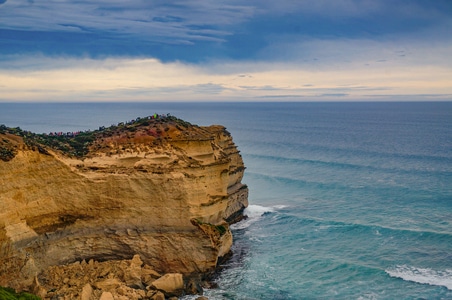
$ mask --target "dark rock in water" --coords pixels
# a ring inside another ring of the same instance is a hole
[[[202,295],[203,293],[203,289],[199,280],[191,279],[186,283],[185,293],[190,294],[194,295],[197,294]]]

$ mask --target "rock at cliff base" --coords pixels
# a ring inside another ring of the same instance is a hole
[[[165,296],[162,292],[158,291],[154,292],[149,292],[148,295],[149,299],[152,300],[165,300]]]
[[[179,296],[182,294],[184,286],[182,274],[176,273],[169,273],[171,274],[166,274],[152,283],[152,287],[163,292],[166,296]]]
[[[47,293],[46,289],[42,287],[38,280],[37,276],[35,276],[33,280],[33,282],[31,286],[31,290],[33,293],[34,294],[42,298],[44,298],[47,294]]]
[[[203,289],[199,281],[200,280],[191,279],[187,282],[186,286],[185,291],[187,294],[196,295],[196,294],[201,295],[203,294]]]
[[[83,288],[81,294],[81,300],[90,300],[91,296],[92,296],[93,290],[90,284],[88,282]]]
[[[155,271],[154,269],[147,265],[144,265],[141,271],[141,281],[147,286],[151,285],[154,281],[162,276],[162,275]]]
[[[36,266],[33,258],[29,258],[22,269],[21,270],[22,275],[25,277],[29,277],[33,278],[37,274],[39,270]]]
[[[103,292],[99,300],[114,300],[114,298],[111,292]]]
[[[109,278],[102,281],[99,281],[93,284],[98,289],[105,291],[112,291],[122,285],[121,281],[120,281],[116,278]]]
[[[144,287],[141,280],[141,275],[142,271],[141,267],[143,263],[139,255],[137,254],[136,254],[131,261],[130,265],[127,269],[124,275],[124,280],[127,286],[138,289],[144,289]]]

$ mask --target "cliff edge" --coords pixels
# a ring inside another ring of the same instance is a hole
[[[60,266],[90,262],[92,266],[108,261],[126,261],[141,260],[140,269],[150,269],[156,274],[182,274],[185,284],[189,278],[199,280],[216,269],[217,263],[230,252],[233,238],[228,225],[240,219],[247,203],[248,189],[241,182],[245,168],[241,156],[228,131],[222,126],[199,127],[171,116],[154,115],[94,131],[44,134],[36,134],[0,125],[0,285],[22,290],[36,291],[37,286],[42,297],[46,297],[50,285],[49,272]],[[145,289],[152,281],[135,283],[137,289]],[[62,279],[61,285],[71,285]],[[51,293],[61,288],[53,286]],[[107,272],[100,277],[109,277]]]

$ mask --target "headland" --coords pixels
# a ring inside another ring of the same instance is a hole
[[[154,115],[91,131],[38,134],[0,125],[0,285],[34,293],[44,299],[101,299],[160,299],[179,296],[186,293],[201,294],[203,282],[216,270],[218,264],[229,255],[233,239],[229,225],[243,218],[243,210],[248,206],[248,187],[241,183],[245,169],[242,158],[228,131],[221,125],[201,127],[168,115]]]

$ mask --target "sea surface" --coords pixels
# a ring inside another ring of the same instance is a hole
[[[222,124],[228,128],[241,152],[247,169],[243,180],[250,188],[248,219],[233,226],[234,239],[233,256],[216,278],[218,288],[205,291],[205,295],[212,299],[452,299],[452,102],[420,103],[365,103],[124,103],[16,104],[0,103],[0,124],[29,130],[37,133],[94,129],[157,113],[173,115],[199,125]]]

